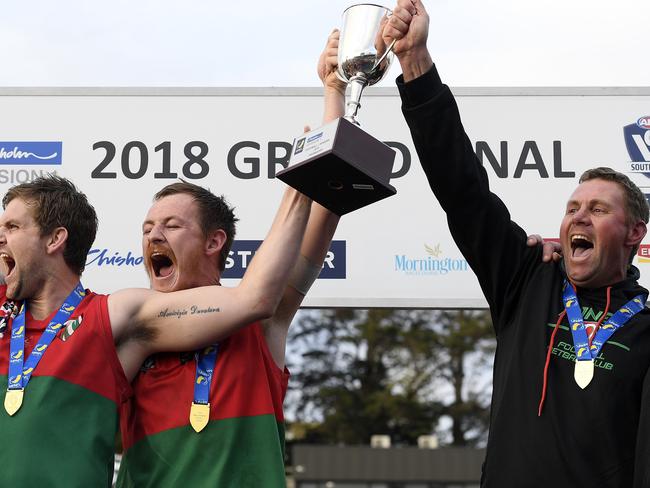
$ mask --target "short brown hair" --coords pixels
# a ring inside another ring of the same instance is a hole
[[[629,177],[624,174],[607,167],[600,167],[587,170],[580,177],[579,183],[594,179],[598,179],[615,182],[623,189],[625,198],[626,212],[628,223],[632,224],[641,220],[648,224],[650,218],[648,201],[637,185],[632,182]]]
[[[238,220],[234,214],[234,208],[229,206],[224,196],[216,196],[210,190],[194,184],[181,180],[166,186],[159,191],[154,196],[154,202],[168,196],[176,194],[186,194],[191,196],[198,206],[199,212],[199,224],[205,236],[216,230],[221,229],[225,232],[227,239],[220,253],[219,270],[223,271],[236,233],[236,229],[235,225]]]
[[[641,220],[647,224],[650,218],[650,211],[647,198],[635,183],[632,182],[626,175],[608,167],[599,167],[586,170],[579,179],[579,183],[595,179],[615,182],[623,189],[625,200],[625,211],[628,224],[632,225]],[[638,246],[634,246],[629,260],[630,264],[638,250]]]
[[[86,195],[79,191],[71,181],[57,175],[52,174],[36,178],[32,181],[14,186],[7,191],[2,201],[3,209],[15,198],[23,200],[32,210],[33,216],[40,229],[41,236],[48,234],[58,227],[66,228],[68,235],[63,255],[66,264],[75,272],[80,275],[84,271],[88,253],[95,239],[98,226],[98,221],[96,213],[93,207],[88,201]]]

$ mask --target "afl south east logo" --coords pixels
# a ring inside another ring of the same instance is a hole
[[[650,178],[650,114],[637,119],[635,123],[628,125],[624,127],[624,135],[625,143],[630,159],[630,169],[632,173],[641,173]]]

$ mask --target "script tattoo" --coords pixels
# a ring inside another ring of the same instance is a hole
[[[205,307],[201,307],[197,305],[193,305],[188,309],[172,309],[166,308],[160,311],[158,315],[159,318],[175,318],[179,319],[186,316],[191,315],[204,315],[216,313],[220,312],[220,307],[215,307],[209,306]]]

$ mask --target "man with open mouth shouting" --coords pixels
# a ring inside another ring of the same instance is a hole
[[[134,397],[122,416],[122,434],[125,451],[116,485],[121,488],[132,487],[198,486],[252,488],[282,488],[286,486],[284,467],[284,434],[282,405],[289,375],[285,365],[285,346],[290,323],[311,284],[319,274],[339,218],[314,202],[299,257],[275,314],[263,320],[255,321],[208,348],[200,351],[156,354],[147,361],[133,383]],[[219,283],[235,232],[235,216],[223,199],[196,185],[183,182],[168,185],[157,194],[143,224],[143,250],[145,266],[153,289],[168,292]],[[343,115],[343,96],[346,86],[335,77],[337,32],[333,32],[319,63],[319,74],[325,85],[325,122]],[[203,418],[194,422],[190,411],[203,404]],[[261,258],[256,254],[254,262]]]
[[[568,201],[559,232],[563,261],[543,263],[540,248],[526,247],[526,234],[512,221],[505,205],[490,189],[487,172],[476,156],[464,129],[452,92],[441,80],[427,48],[429,17],[421,0],[400,0],[383,33],[387,43],[397,38],[393,48],[404,72],[397,81],[402,101],[402,109],[431,189],[446,213],[452,236],[475,272],[489,305],[498,343],[494,367],[490,430],[481,482],[481,487],[512,488],[531,487],[650,488],[650,311],[645,305],[649,292],[637,283],[639,272],[631,263],[645,234],[650,211],[645,196],[627,176],[606,167],[586,171]]]
[[[203,286],[168,294],[146,289],[121,290],[109,296],[96,294],[81,286],[80,279],[98,225],[94,209],[68,179],[50,175],[10,188],[3,200],[4,212],[0,218],[0,265],[6,284],[0,287],[1,325],[4,331],[0,340],[0,380],[5,381],[4,410],[0,414],[0,431],[3,443],[0,486],[94,487],[109,486],[112,482],[115,434],[118,426],[118,411],[131,394],[130,383],[147,357],[159,351],[180,350],[190,351],[209,346],[249,324],[275,316],[296,263],[311,210],[311,200],[292,189],[287,189],[268,235],[237,287]],[[164,282],[163,291],[179,290],[187,271],[200,272],[189,263],[202,252],[215,256],[227,240],[224,231],[210,232],[185,261],[184,246],[201,241],[196,227],[187,228],[191,203],[185,194],[160,202],[178,204],[177,217],[161,224],[155,216],[147,259],[154,283]],[[195,380],[201,391],[195,401],[176,413],[199,425],[206,420],[203,392],[210,367],[201,364],[201,375]],[[180,241],[172,240],[172,232],[182,236]],[[201,284],[214,286],[214,278]],[[201,355],[212,358],[216,352]],[[167,244],[160,236],[170,237]]]

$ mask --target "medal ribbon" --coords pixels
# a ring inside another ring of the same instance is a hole
[[[218,351],[218,343],[206,348],[202,351],[197,351],[195,354],[196,369],[194,387],[194,396],[190,411],[190,424],[197,433],[202,431],[207,425],[209,420],[210,408],[209,398],[211,381],[216,363]]]
[[[33,372],[43,356],[46,350],[63,325],[86,295],[84,288],[79,282],[75,288],[66,299],[52,320],[45,329],[26,362],[24,361],[25,323],[25,314],[27,302],[23,302],[19,314],[12,322],[11,330],[8,384],[8,390],[23,390],[27,385]]]
[[[602,347],[613,334],[619,328],[626,324],[632,317],[645,308],[645,304],[648,297],[643,294],[636,296],[610,317],[597,331],[590,347],[588,336],[577,297],[573,288],[565,279],[563,291],[563,300],[573,338],[574,346],[577,361],[589,361],[595,359],[598,355]]]
[[[218,343],[195,353],[196,368],[194,390],[194,403],[205,405],[209,403],[209,395],[211,382],[218,353]]]

